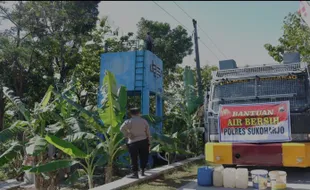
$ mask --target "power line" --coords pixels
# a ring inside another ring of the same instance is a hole
[[[190,31],[188,28],[179,21],[172,15],[157,3],[155,1],[151,1],[154,3],[159,7],[170,16],[176,21],[180,24],[185,28]]]
[[[218,47],[214,42],[210,36],[199,26],[201,25],[198,25],[199,29],[205,34],[216,48],[226,59],[227,57]],[[173,1],[175,5],[179,7],[190,19],[193,19],[193,17],[192,17],[178,4],[174,1]]]
[[[174,1],[173,1],[175,5],[177,5],[187,16],[191,19],[193,19],[185,10]]]
[[[201,25],[198,25],[199,29],[205,34],[214,45],[219,52],[226,58],[228,57],[217,47],[217,46],[209,36],[200,26]]]
[[[179,21],[172,15],[161,6],[157,3],[154,1],[152,2],[154,3],[165,12],[170,16],[176,21],[180,24],[186,29],[190,32],[190,29],[189,29],[183,24]],[[204,46],[208,49],[209,49],[210,52],[219,60],[218,56],[204,43],[200,38],[199,41],[201,41]]]
[[[199,39],[202,44],[211,51],[218,60],[220,60],[218,56],[214,53],[212,51],[203,41]]]

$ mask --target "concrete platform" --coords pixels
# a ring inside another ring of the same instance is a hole
[[[21,186],[22,184],[22,182],[19,182],[14,179],[9,179],[11,180],[8,180],[4,182],[0,182],[0,190],[6,190],[15,189]]]
[[[238,166],[238,168],[246,168],[250,171],[256,169],[264,169],[270,171],[275,170],[279,170],[286,171],[287,173],[287,188],[288,190],[292,189],[297,190],[310,190],[310,168],[297,168],[269,167],[261,167],[255,166],[257,167],[249,166]],[[196,178],[192,180],[193,181],[184,186],[178,189],[181,190],[229,190],[233,190],[232,188],[214,187],[204,187],[198,186]],[[253,190],[252,183],[253,182],[249,182],[249,188],[247,189],[251,189]],[[270,183],[268,184],[269,188],[266,190],[270,190]],[[237,188],[234,188],[234,190],[237,190]]]
[[[93,188],[93,190],[112,190],[123,189],[123,188],[139,184],[152,179],[156,178],[161,175],[167,173],[192,162],[204,159],[204,156],[198,156],[200,157],[191,158],[180,162],[174,163],[170,165],[167,165],[149,170],[145,172],[146,176],[145,177],[141,177],[141,175],[139,179],[130,179],[125,177],[123,178],[104,185]]]
[[[179,190],[242,190],[238,188],[233,188],[215,187],[204,187],[198,186],[197,181],[198,180],[192,180],[194,181],[178,189]],[[308,184],[287,184],[287,190],[293,189],[296,190],[310,190],[310,185]],[[249,182],[249,188],[246,189],[248,190],[253,190],[252,183],[253,182]],[[270,184],[268,184],[269,188],[266,190],[270,190]]]

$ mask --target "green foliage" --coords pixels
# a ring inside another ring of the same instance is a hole
[[[109,38],[106,39],[105,42],[107,48],[107,52],[124,52],[135,49],[139,49],[135,46],[137,46],[137,40],[133,38],[133,34],[134,33],[130,32],[126,35],[122,36],[118,39],[117,37]]]
[[[45,135],[45,140],[49,143],[55,146],[55,147],[59,149],[63,152],[67,154],[71,157],[76,158],[86,158],[87,156],[87,154],[86,154],[78,148],[72,144],[64,140],[60,139],[55,136],[51,135],[47,135],[46,137]]]
[[[43,173],[55,171],[60,170],[58,169],[68,168],[78,163],[77,161],[71,160],[56,160],[43,165],[38,165],[40,166],[32,167],[33,168],[29,169],[29,172],[36,173]]]
[[[192,46],[191,37],[183,27],[179,26],[172,29],[169,24],[146,20],[142,18],[138,24],[137,39],[132,32],[120,37],[106,35],[113,32],[107,22],[107,17],[102,18],[96,28],[99,1],[84,2],[46,1],[39,2],[33,1],[19,1],[10,9],[4,8],[0,3],[0,17],[12,23],[13,27],[0,34],[0,67],[4,70],[0,74],[0,112],[5,114],[0,115],[0,142],[6,149],[0,152],[0,165],[2,169],[21,157],[30,156],[36,158],[36,166],[28,170],[36,173],[36,179],[46,176],[53,178],[54,174],[60,169],[66,168],[78,163],[82,166],[83,170],[76,170],[67,181],[71,184],[77,179],[86,174],[89,180],[89,187],[93,186],[92,177],[97,166],[105,166],[105,182],[112,181],[113,166],[117,157],[126,151],[122,149],[123,137],[119,129],[127,110],[127,93],[125,87],[116,88],[116,82],[114,76],[108,72],[104,80],[104,86],[102,90],[105,98],[100,109],[96,109],[99,82],[100,54],[104,52],[104,44],[106,44],[109,52],[126,51],[138,49],[137,41],[145,38],[146,32],[150,31],[155,43],[154,52],[164,61],[165,88],[169,89],[172,84],[177,88],[182,80],[182,69],[176,66],[182,63],[183,58],[192,53]],[[154,143],[159,146],[153,150],[169,152],[171,159],[175,154],[190,153],[183,147],[187,135],[192,142],[194,132],[198,132],[192,129],[187,120],[192,119],[181,114],[182,110],[175,107],[185,104],[181,100],[181,104],[174,103],[169,107],[165,123],[174,126],[165,128],[165,135],[155,137]],[[50,144],[63,153],[56,161],[45,155]],[[142,116],[152,124],[159,123],[163,119],[153,116]],[[96,136],[99,132],[105,136],[104,141]],[[16,164],[16,168],[20,170],[25,169],[20,165]],[[39,188],[50,188],[45,185]],[[208,70],[205,75],[209,77]]]
[[[80,1],[73,2],[61,1],[56,2],[50,1],[41,2],[27,1],[28,2],[21,1],[14,3],[13,7],[7,8],[0,4],[0,19],[10,23],[14,26],[0,33],[0,66],[3,70],[0,74],[1,81],[0,88],[0,130],[5,126],[9,125],[4,120],[6,109],[8,101],[2,98],[2,86],[5,86],[13,90],[18,97],[31,108],[44,94],[44,90],[51,84],[58,83],[57,89],[67,82],[72,74],[74,69],[81,61],[84,56],[79,52],[81,47],[85,47],[86,42],[90,41],[97,36],[91,33],[96,26],[97,18],[99,13],[98,8],[99,1],[92,1],[87,3]],[[18,119],[23,119],[19,114]]]
[[[3,93],[6,98],[8,98],[19,111],[24,117],[28,122],[30,119],[30,114],[28,110],[27,110],[25,105],[21,101],[19,97],[14,96],[13,91],[7,88],[8,87],[3,87]]]
[[[26,152],[28,155],[32,155],[34,156],[38,155],[44,151],[46,150],[47,143],[46,142],[41,136],[35,135],[37,136],[35,136],[29,140],[29,142],[25,145],[27,145],[26,148]]]
[[[155,44],[153,52],[159,57],[161,58],[164,63],[164,76],[167,75],[170,71],[174,71],[177,65],[183,63],[183,58],[192,53],[192,48],[193,44],[191,35],[188,34],[186,28],[185,30],[182,26],[178,26],[172,30],[168,23],[164,23],[155,21],[148,20],[141,18],[137,25],[138,29],[137,35],[138,39],[146,39],[146,32],[150,32]]]
[[[13,159],[18,156],[18,154],[22,149],[23,148],[22,145],[21,146],[18,142],[15,142],[11,143],[9,148],[0,156],[0,167],[8,163]]]
[[[111,182],[112,178],[113,170],[113,165],[116,157],[123,153],[122,144],[124,139],[119,129],[120,126],[123,121],[123,118],[126,113],[126,102],[127,96],[125,96],[126,88],[122,87],[117,91],[115,76],[110,72],[106,70],[106,74],[103,80],[103,86],[101,90],[104,98],[102,102],[102,107],[95,113],[89,112],[79,105],[75,103],[68,98],[63,94],[60,96],[63,98],[72,106],[79,110],[82,114],[81,115],[89,125],[89,126],[94,133],[100,133],[104,135],[105,140],[99,139],[100,143],[96,147],[94,150],[101,150],[105,153],[105,157],[99,159],[93,167],[98,166],[96,165],[107,163],[106,169],[105,178],[106,183]],[[64,152],[64,145],[63,145],[57,147]],[[99,116],[101,121],[105,124],[103,126],[100,121],[98,122],[97,116]],[[89,142],[85,138],[87,145]],[[90,155],[96,155],[94,152]],[[88,171],[91,169],[84,169]],[[90,162],[89,166],[90,164],[94,162]],[[93,172],[93,169],[90,170]]]
[[[211,76],[212,71],[217,71],[218,69],[218,67],[216,66],[212,66],[206,65],[202,67],[201,70],[202,82],[203,90],[205,93],[210,86],[210,83],[212,78],[212,74]],[[194,68],[195,77],[196,75],[197,77],[197,73]]]
[[[95,157],[98,155],[100,148],[98,149],[95,147],[91,147],[88,145],[98,141],[97,137],[93,135],[89,136],[89,138],[85,139],[78,138],[76,139],[85,144],[86,148],[86,153],[85,153],[73,144],[71,142],[63,140],[55,136],[51,135],[46,135],[45,137],[46,141],[54,146],[60,150],[64,153],[70,156],[71,159],[59,160],[51,162],[46,164],[42,164],[36,167],[31,168],[29,171],[31,172],[42,173],[56,171],[63,168],[67,168],[72,166],[78,164],[82,166],[84,171],[83,172],[75,173],[73,177],[68,180],[72,183],[74,179],[76,180],[84,174],[86,174],[88,178],[88,184],[90,189],[93,188],[93,177],[95,168],[100,165],[105,163],[105,158],[99,159],[95,162]],[[79,158],[85,162],[78,161]]]
[[[92,41],[87,41],[89,40],[84,38],[85,42],[82,46],[81,51],[81,58],[80,62],[76,66],[74,70],[74,74],[78,82],[75,87],[75,92],[80,102],[82,107],[91,106],[97,106],[97,98],[99,82],[100,58],[101,53],[104,53],[104,41],[106,37],[106,34],[112,32],[107,22],[107,17],[103,17],[100,21],[100,25],[93,29],[91,33]]]
[[[309,44],[310,36],[310,30],[308,26],[304,23],[303,24],[301,16],[297,13],[290,13],[289,15],[285,17],[283,25],[283,34],[279,39],[279,44],[277,45],[265,44],[264,46],[270,56],[276,61],[280,63],[283,61],[283,54],[286,52],[299,52],[301,56],[302,61],[306,62],[310,61],[310,48]]]
[[[199,143],[201,138],[204,131],[203,124],[203,117],[201,117],[203,109],[200,109],[200,106],[196,107],[194,113],[187,109],[188,99],[188,95],[191,95],[186,92],[186,86],[183,86],[182,73],[185,69],[178,68],[177,72],[173,74],[174,80],[165,91],[164,99],[165,100],[165,112],[166,118],[164,122],[164,133],[169,136],[176,135],[178,136],[178,139],[182,139],[183,144],[178,144],[178,148],[182,149],[187,151],[187,153],[192,153],[196,155],[200,154],[204,150]],[[211,75],[211,71],[217,70],[217,67],[206,66],[202,68],[202,76],[204,83],[205,90],[210,85]],[[195,92],[197,92],[197,85],[189,87]],[[160,145],[163,146],[164,144]]]
[[[107,71],[106,72],[103,82],[102,91],[101,89],[104,98],[105,97],[101,103],[103,107],[102,111],[100,111],[100,118],[104,121],[105,125],[110,126],[114,128],[116,128],[121,121],[116,116],[114,109],[116,109],[120,110],[120,107],[118,103],[115,99],[115,95],[117,94],[116,83],[116,82],[115,78],[111,72]]]

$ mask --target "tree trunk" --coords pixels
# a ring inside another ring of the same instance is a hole
[[[2,88],[0,88],[0,130],[1,132],[4,128],[4,120],[5,110],[4,112],[5,105],[3,95]]]
[[[93,176],[92,175],[88,175],[88,183],[89,189],[92,189],[94,187],[93,184]]]
[[[45,175],[48,175],[49,179],[45,179],[42,174],[36,174],[35,177],[35,188],[38,190],[57,190],[58,188],[57,172],[58,174],[57,170],[56,172],[51,172]],[[37,163],[39,163],[44,164],[49,162],[50,161],[48,158],[48,154],[46,154],[42,153],[41,155],[37,157],[36,162]]]
[[[112,182],[113,172],[113,165],[112,163],[108,163],[105,169],[105,184]]]

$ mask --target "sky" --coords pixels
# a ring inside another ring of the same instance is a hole
[[[216,55],[220,60],[233,59],[236,61],[238,66],[270,64],[275,62],[264,48],[264,44],[269,43],[274,45],[278,43],[278,39],[283,33],[282,29],[284,17],[288,15],[288,13],[297,11],[299,6],[299,1],[240,1],[232,1],[228,2],[222,1],[179,1],[178,4],[192,17],[196,19],[198,24],[208,35],[212,39],[212,43],[209,39],[202,31],[198,30],[198,34],[200,38]],[[172,18],[155,4],[151,1],[129,2],[131,1],[102,1],[99,6],[100,12],[100,16],[107,15],[115,25],[121,28],[123,32],[136,31],[136,24],[142,16],[147,19],[169,23],[173,27],[180,24]],[[171,1],[155,1],[184,25],[192,31],[193,27],[192,20],[180,9]],[[218,59],[211,53],[209,49],[199,42],[200,64],[203,66],[207,64],[212,65],[218,65]],[[195,65],[194,60],[195,56],[193,54],[183,59],[183,64],[192,66]],[[226,56],[226,58],[217,50],[216,45]]]
[[[199,44],[200,62],[201,66],[207,65],[218,65],[219,60],[232,59],[236,61],[238,66],[270,64],[275,62],[264,48],[264,44],[269,43],[276,46],[278,39],[283,33],[282,29],[284,17],[288,15],[288,13],[297,11],[299,6],[299,1],[232,1],[228,2],[222,1],[180,1],[176,3],[181,6],[190,16],[196,19],[198,24],[203,30],[198,29],[198,35],[201,41]],[[102,1],[99,5],[100,17],[105,16],[109,16],[109,23],[114,27],[120,27],[120,33],[134,32],[138,31],[136,25],[143,16],[145,19],[169,23],[173,28],[180,24],[161,9],[152,1]],[[192,20],[172,1],[157,1],[157,3],[189,29],[190,35],[193,30]],[[195,56],[193,52],[193,54],[184,58],[182,65],[195,66],[194,60]],[[9,27],[8,23],[2,22],[0,26],[0,30]],[[208,36],[213,40],[211,42]],[[9,1],[8,5],[12,4]]]

